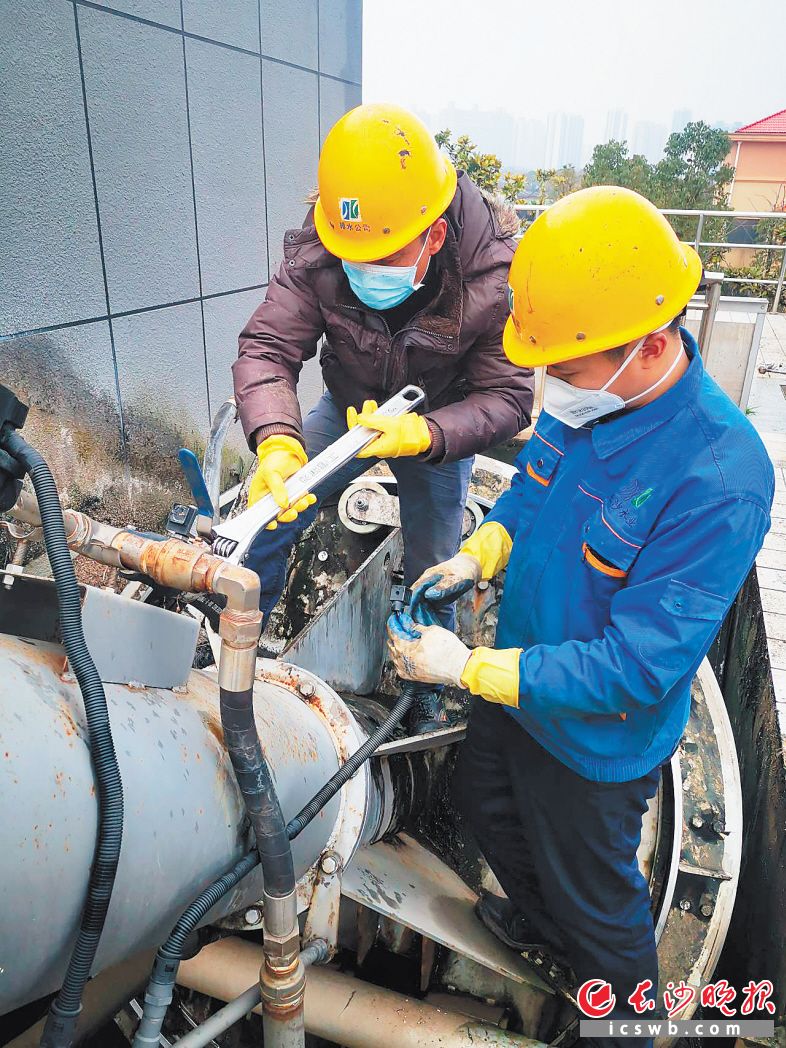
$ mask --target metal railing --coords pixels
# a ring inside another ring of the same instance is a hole
[[[774,279],[724,276],[723,283],[776,287],[771,308],[771,313],[777,313],[786,281],[786,244],[764,243],[745,243],[726,241],[705,241],[701,239],[706,219],[734,219],[744,221],[786,221],[786,212],[772,212],[682,209],[664,208],[660,212],[667,216],[695,218],[696,222],[695,235],[692,240],[683,242],[692,244],[697,252],[702,248],[733,250],[734,249],[754,251],[780,251],[782,255],[778,277]],[[522,227],[526,228],[534,219],[527,220],[525,216],[532,213],[536,215],[549,208],[551,204],[516,204],[516,211],[522,223]]]

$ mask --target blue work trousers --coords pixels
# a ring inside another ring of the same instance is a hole
[[[537,937],[573,968],[579,985],[592,978],[609,981],[617,1000],[614,1017],[634,1016],[627,999],[641,980],[653,980],[653,999],[658,985],[658,963],[648,887],[635,859],[641,836],[642,816],[660,781],[660,768],[629,782],[599,782],[586,780],[554,757],[529,735],[502,707],[477,698],[473,703],[466,739],[462,745],[454,783],[456,802],[505,893],[525,917]],[[651,1039],[583,1039],[581,1044],[643,1048],[652,1044]]]
[[[434,464],[408,457],[387,460],[397,482],[404,549],[404,572],[406,585],[413,583],[425,569],[452,557],[456,552],[460,541],[463,516],[473,459],[469,458],[445,464]],[[284,588],[287,559],[293,546],[316,515],[319,502],[290,523],[280,525],[273,531],[262,530],[248,551],[244,564],[259,574],[261,584],[260,608],[266,618],[279,599]],[[345,415],[327,391],[305,418],[303,430],[307,453],[312,459],[347,431]],[[374,464],[377,459],[354,459],[313,492],[321,500],[340,491]],[[454,625],[453,605],[439,613],[440,620],[450,629]]]

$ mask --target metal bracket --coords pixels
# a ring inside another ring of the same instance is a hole
[[[328,946],[329,959],[333,957],[337,950],[343,864],[341,857],[335,850],[328,849],[321,856],[304,928],[303,944],[307,945],[315,939],[324,940]]]

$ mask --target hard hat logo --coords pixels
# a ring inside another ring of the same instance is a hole
[[[362,221],[362,218],[358,198],[339,198],[339,204],[341,219],[346,222],[351,221]]]

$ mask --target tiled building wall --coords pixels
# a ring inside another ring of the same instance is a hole
[[[0,118],[0,231],[0,379],[29,398],[33,408],[25,433],[49,457],[70,500],[109,520],[146,525],[157,522],[179,488],[175,453],[181,442],[201,450],[212,414],[231,392],[230,366],[237,354],[237,333],[260,299],[280,260],[284,229],[301,223],[315,179],[319,144],[336,118],[360,101],[362,0],[24,0],[1,0],[0,77],[4,87]],[[301,379],[301,400],[306,408],[322,387],[313,361]],[[236,426],[229,455],[237,460],[244,446]]]

